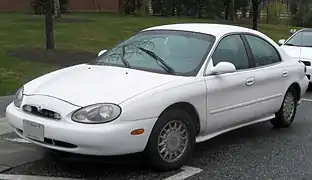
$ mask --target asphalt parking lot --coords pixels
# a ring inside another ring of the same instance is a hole
[[[203,143],[198,144],[192,159],[183,170],[163,173],[156,172],[145,164],[141,156],[137,155],[108,158],[89,157],[72,155],[60,156],[56,157],[47,152],[42,149],[27,143],[21,143],[8,141],[17,137],[12,133],[8,133],[0,136],[0,139],[9,144],[16,144],[33,150],[26,153],[19,153],[20,158],[14,158],[16,162],[23,160],[23,157],[31,157],[28,153],[36,154],[35,160],[24,163],[14,167],[8,168],[0,173],[0,178],[6,174],[21,175],[44,176],[54,177],[86,179],[125,180],[150,180],[166,179],[177,180],[188,176],[187,180],[236,179],[249,179],[253,180],[258,179],[265,180],[274,179],[312,179],[312,94],[311,89],[306,95],[304,100],[298,109],[295,121],[292,127],[287,129],[273,129],[269,122],[262,123],[239,129],[219,136]]]

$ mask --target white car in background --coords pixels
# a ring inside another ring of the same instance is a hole
[[[293,59],[298,60],[299,60],[306,65],[307,69],[307,76],[310,82],[312,82],[311,75],[312,77],[312,29],[306,28],[302,29],[294,32],[293,33],[287,40],[283,39],[279,40],[279,42],[278,42],[281,46],[281,48],[285,50],[285,52],[289,54]]]
[[[145,152],[150,163],[160,170],[170,170],[179,168],[189,161],[196,143],[205,141],[223,133],[258,122],[269,121],[277,128],[289,127],[294,120],[296,109],[307,89],[308,83],[304,64],[294,61],[269,37],[257,31],[241,27],[215,24],[195,24],[176,24],[159,26],[145,29],[107,51],[101,51],[98,58],[92,62],[66,68],[44,75],[25,84],[17,91],[15,99],[6,109],[6,118],[19,136],[37,145],[60,151],[90,155],[120,155],[139,152]]]

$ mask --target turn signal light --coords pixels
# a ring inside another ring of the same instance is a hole
[[[132,135],[140,135],[144,133],[144,129],[140,128],[142,129],[137,129],[132,131],[131,134]]]

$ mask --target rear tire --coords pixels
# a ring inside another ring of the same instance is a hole
[[[191,157],[195,146],[196,136],[196,126],[191,116],[186,112],[182,110],[176,109],[173,109],[166,111],[160,116],[155,125],[151,133],[149,141],[145,152],[151,165],[155,168],[161,171],[169,171],[181,168],[185,164],[186,164]]]
[[[298,98],[296,90],[292,87],[290,87],[286,93],[281,107],[279,111],[274,115],[276,116],[275,118],[271,120],[271,124],[276,128],[285,128],[291,126],[291,125],[293,122],[296,114]]]

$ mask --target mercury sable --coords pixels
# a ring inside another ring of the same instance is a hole
[[[281,48],[285,50],[285,52],[289,54],[294,60],[299,60],[306,65],[307,69],[307,76],[310,81],[311,84],[312,80],[312,52],[312,29],[310,28],[304,28],[300,30],[293,32],[293,33],[287,40],[283,39],[279,40],[279,42],[278,42],[281,46]]]
[[[305,65],[298,61],[294,61],[269,37],[257,31],[241,27],[225,25],[189,23],[191,24],[175,24],[152,27],[141,31],[107,51],[103,49],[94,61],[58,70],[39,77],[23,85],[16,93],[15,100],[6,108],[6,117],[18,135],[33,143],[46,148],[63,152],[91,155],[106,156],[143,152],[154,167],[164,171],[179,168],[190,159],[196,143],[205,141],[228,131],[263,121],[269,121],[277,128],[289,127],[293,122],[298,104],[307,90],[308,82]]]

